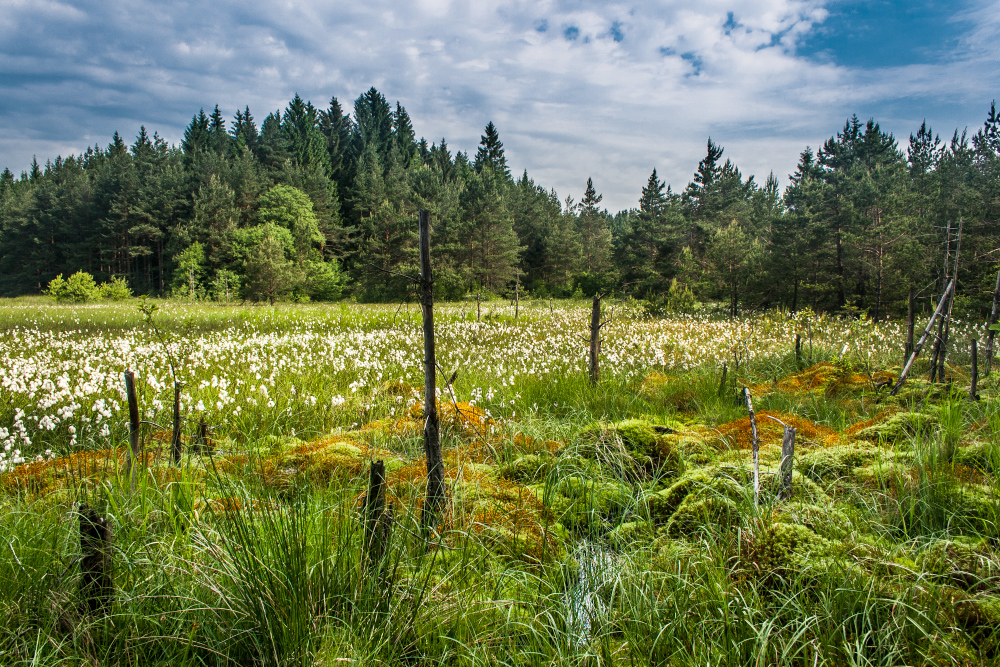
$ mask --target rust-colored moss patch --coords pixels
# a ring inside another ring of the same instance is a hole
[[[780,443],[784,433],[784,427],[774,419],[797,429],[796,447],[811,446],[828,446],[840,442],[840,435],[829,427],[794,415],[765,411],[756,413],[759,441],[762,445]],[[752,431],[749,416],[718,426],[716,431],[736,447],[742,449],[752,448]]]

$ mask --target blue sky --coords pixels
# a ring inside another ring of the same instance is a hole
[[[623,3],[592,0],[372,0],[352,4],[316,0],[181,2],[163,0],[0,0],[0,164],[19,173],[36,154],[40,160],[108,143],[114,130],[131,140],[141,124],[176,143],[194,112],[218,105],[228,117],[247,104],[259,120],[298,93],[322,107],[335,95],[346,108],[371,85],[408,108],[418,134],[433,140],[447,137],[450,147],[474,152],[486,122],[496,122],[514,171],[526,169],[537,182],[578,200],[590,176],[611,210],[633,206],[652,168],[677,190],[689,181],[710,135],[743,170],[761,180],[772,170],[784,182],[806,145],[815,147],[839,129],[851,114],[875,119],[904,142],[924,118],[943,136],[982,124],[991,100],[1000,97],[1000,1],[776,0]]]

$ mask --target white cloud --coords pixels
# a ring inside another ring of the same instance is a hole
[[[935,127],[943,132],[971,107],[976,125],[1000,79],[994,45],[999,29],[995,2],[984,2],[968,10],[979,26],[964,40],[962,53],[944,63],[858,71],[797,56],[796,46],[828,16],[824,0],[761,0],[739,3],[709,0],[696,4],[678,0],[637,5],[593,1],[525,0],[330,3],[317,1],[188,3],[83,1],[70,5],[7,0],[0,29],[0,163],[23,169],[35,153],[41,158],[82,150],[89,143],[107,143],[114,129],[132,137],[141,123],[176,142],[193,113],[218,103],[227,116],[248,104],[258,119],[285,104],[295,92],[323,107],[334,94],[346,108],[371,85],[407,106],[418,134],[435,141],[444,135],[452,148],[474,151],[485,123],[497,123],[513,169],[527,168],[537,182],[578,199],[590,175],[611,209],[633,206],[652,167],[677,189],[687,184],[710,134],[744,170],[763,179],[771,168],[781,178],[793,170],[799,151],[832,135],[849,115],[889,115],[905,135],[927,114],[921,103],[944,110]]]

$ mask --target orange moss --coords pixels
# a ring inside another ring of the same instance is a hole
[[[757,394],[766,393],[776,390],[788,393],[834,393],[855,391],[866,388],[874,390],[895,382],[895,376],[887,371],[879,371],[870,376],[855,373],[833,362],[823,362],[790,375],[772,384],[752,386],[752,391]]]
[[[784,432],[784,427],[773,419],[777,419],[786,424],[797,429],[796,447],[811,446],[828,446],[840,443],[840,436],[833,429],[798,416],[767,411],[756,413],[759,443],[762,445],[780,443]],[[715,430],[737,448],[748,449],[752,447],[752,431],[749,416],[719,426]]]
[[[28,493],[40,496],[55,490],[69,487],[83,480],[95,480],[116,476],[125,466],[127,449],[122,448],[115,450],[89,450],[77,452],[68,456],[40,462],[32,462],[18,466],[0,476],[0,489],[7,493]],[[164,456],[159,450],[145,450],[134,464],[140,468],[152,466]]]

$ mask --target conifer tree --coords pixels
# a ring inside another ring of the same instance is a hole
[[[510,171],[506,161],[503,145],[499,138],[499,132],[491,120],[485,128],[485,134],[481,136],[480,146],[475,157],[474,168],[477,173],[481,173],[487,167],[499,174],[506,180],[510,180]]]

